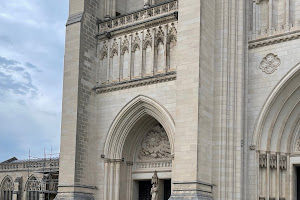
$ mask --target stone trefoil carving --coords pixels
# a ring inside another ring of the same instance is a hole
[[[167,39],[168,39],[168,43],[175,42],[177,42],[177,31],[174,25],[174,23],[172,23],[171,26],[172,26],[170,30],[169,31]]]
[[[263,154],[259,156],[259,164],[261,168],[266,168],[267,166],[267,155],[265,154]]]
[[[171,152],[170,145],[167,134],[166,133],[164,129],[161,125],[156,125],[147,133],[143,141],[142,142],[141,148],[138,154],[138,160],[143,161],[163,160],[167,160],[171,159]]]
[[[164,44],[164,33],[162,29],[162,27],[161,25],[158,29],[157,34],[156,32],[155,43],[156,47],[157,46],[161,43]]]
[[[133,38],[132,47],[132,52],[134,52],[138,49],[140,49],[140,45],[141,41],[139,36],[137,32],[134,39]]]
[[[272,53],[269,54],[265,57],[263,59],[260,64],[260,69],[267,74],[271,74],[276,70],[277,70],[281,63],[281,62],[277,55],[275,55]]]

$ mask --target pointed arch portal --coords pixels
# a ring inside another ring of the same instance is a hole
[[[118,114],[114,120],[109,130],[104,149],[105,163],[105,176],[104,199],[112,199],[119,200],[120,196],[128,199],[138,199],[138,189],[132,189],[138,187],[133,180],[136,177],[141,180],[149,180],[154,172],[157,171],[160,178],[169,180],[171,177],[172,159],[174,155],[174,143],[175,123],[168,111],[160,104],[154,100],[146,96],[140,95],[135,98],[126,105]]]
[[[296,196],[297,187],[300,183],[300,181],[294,180],[298,170],[297,165],[300,165],[300,92],[300,63],[299,63],[284,76],[271,93],[268,98],[263,107],[257,122],[252,140],[252,147],[255,147],[256,153],[256,157],[258,168],[257,174],[258,194],[258,198],[273,199],[289,199]]]

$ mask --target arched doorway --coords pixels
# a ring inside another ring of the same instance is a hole
[[[297,179],[300,163],[300,146],[298,150],[298,141],[300,143],[300,68],[300,64],[298,64],[282,79],[274,89],[267,100],[262,110],[257,123],[253,138],[253,142],[252,149],[256,149],[257,171],[257,193],[258,199],[282,199],[295,200],[300,199],[300,194],[297,194],[297,188],[300,183],[299,179]]]
[[[6,176],[3,180],[1,184],[1,197],[0,195],[1,200],[12,200],[13,198],[14,185],[13,182],[12,178],[8,176]]]
[[[124,199],[129,200],[138,199],[145,200],[150,198],[151,180],[154,173],[156,170],[159,181],[158,194],[159,200],[167,199],[171,192],[171,179],[172,163],[174,148],[174,137],[175,125],[169,113],[159,104],[150,98],[143,96],[138,96],[123,108],[114,121],[111,127],[106,141],[104,154],[105,160],[105,178],[104,199],[111,199],[115,200]]]

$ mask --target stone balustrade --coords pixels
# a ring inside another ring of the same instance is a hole
[[[114,19],[103,21],[101,21],[99,25],[99,32],[105,32],[114,29],[123,28],[121,27],[128,26],[133,25],[133,24],[142,22],[145,20],[151,20],[155,18],[165,16],[163,15],[170,14],[178,10],[178,2],[177,0],[173,0],[161,4],[152,6],[146,9],[144,9],[127,14],[113,18]]]
[[[51,159],[42,159],[24,160],[18,160],[13,162],[7,163],[0,163],[0,171],[8,171],[27,170],[41,170],[45,169],[50,170],[48,169],[58,170],[59,166],[59,158],[53,158]]]

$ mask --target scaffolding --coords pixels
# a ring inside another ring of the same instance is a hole
[[[52,153],[52,146],[49,155],[46,152],[44,148],[44,158],[36,158],[32,156],[29,149],[29,154],[27,166],[28,173],[26,189],[26,195],[28,200],[53,200],[57,193],[58,182],[59,170],[59,153]],[[35,176],[31,176],[31,172],[40,173],[42,178],[39,181]]]

